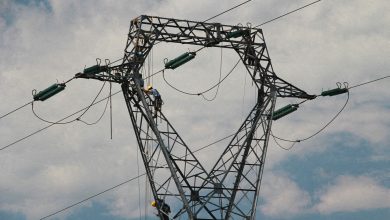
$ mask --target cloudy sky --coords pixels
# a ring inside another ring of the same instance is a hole
[[[257,218],[266,220],[287,219],[324,219],[349,220],[369,219],[386,220],[390,218],[390,100],[390,78],[351,89],[349,102],[339,118],[320,134],[304,142],[298,143],[289,151],[283,150],[271,138],[259,201]],[[63,82],[87,66],[94,65],[96,58],[115,60],[122,57],[130,21],[134,17],[144,14],[201,21],[241,2],[237,0],[212,1],[170,0],[0,0],[0,116],[32,100],[32,89],[41,90],[56,82]],[[113,137],[111,141],[108,113],[97,125],[89,126],[79,122],[54,126],[0,151],[0,219],[14,220],[39,219],[132,178],[144,172],[143,165],[137,162],[137,147],[123,97],[119,94],[113,98]],[[324,0],[318,3],[286,17],[262,26],[274,69],[278,75],[311,94],[319,94],[323,90],[335,88],[337,82],[348,82],[350,86],[389,75],[390,33],[390,2],[385,0],[370,1],[362,0],[339,1]],[[249,78],[241,65],[221,86],[214,102],[208,102],[200,97],[190,97],[177,93],[165,84],[160,75],[156,75],[151,83],[160,90],[165,102],[163,111],[191,148],[196,149],[234,132],[253,105],[255,94]],[[140,178],[51,217],[50,219],[110,219],[114,220],[148,218],[153,219],[153,210],[149,204],[151,200],[144,178]],[[288,139],[304,139],[322,128],[340,109],[348,98],[344,95],[320,98],[303,104],[297,112],[273,123],[273,135]],[[181,68],[167,73],[167,80],[185,91],[196,92],[206,89],[218,81],[222,52],[222,74],[226,74],[238,58],[230,51],[211,48],[200,52],[195,59]],[[54,122],[88,105],[102,86],[101,82],[80,79],[71,82],[63,92],[45,102],[35,103],[37,114]],[[226,24],[258,24],[311,2],[307,0],[255,0],[212,21]],[[33,116],[30,105],[0,120],[0,148],[48,125]],[[153,49],[153,56],[148,63],[150,67],[144,69],[144,74],[161,69],[164,58],[172,58],[188,50],[197,49],[188,46],[160,44]],[[226,143],[222,142],[196,154],[208,169]],[[104,108],[103,103],[93,107],[82,119],[88,122],[98,120]],[[300,101],[292,99],[278,99],[277,107]],[[282,147],[288,148],[292,144],[278,141]],[[108,94],[108,87],[104,88],[101,98]],[[114,85],[112,90],[119,91],[119,85]],[[212,98],[214,90],[205,95]]]

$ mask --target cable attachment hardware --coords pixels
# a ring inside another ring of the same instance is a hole
[[[108,59],[105,59],[105,63],[107,67],[108,66],[111,64],[111,61]]]
[[[342,83],[344,84],[344,88],[342,88],[342,84],[339,82],[336,83],[337,87],[337,88],[325,91],[324,90],[321,94],[321,96],[333,96],[345,93],[349,92],[348,91],[348,83],[346,82]]]

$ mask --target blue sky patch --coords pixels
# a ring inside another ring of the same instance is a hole
[[[15,7],[19,6],[23,6],[35,8],[39,8],[47,12],[51,12],[52,8],[48,0],[15,0],[13,1],[7,5],[5,11],[1,10],[0,17],[2,17],[5,21],[6,25],[11,25],[16,17],[18,16],[17,14],[17,10],[15,10]]]
[[[12,213],[8,212],[0,211],[0,219],[9,220],[24,220],[25,218],[26,217],[22,214],[18,213]]]

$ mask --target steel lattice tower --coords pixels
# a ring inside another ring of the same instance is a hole
[[[267,149],[272,121],[272,115],[277,97],[290,97],[306,99],[311,99],[315,97],[294,86],[278,77],[274,72],[261,29],[192,21],[143,15],[131,21],[124,57],[122,64],[115,66],[98,66],[92,71],[85,71],[76,75],[77,78],[84,78],[115,82],[121,84],[122,89],[153,195],[156,200],[161,199],[174,206],[171,217],[176,218],[183,217],[187,219],[255,219],[257,202]],[[257,102],[232,139],[210,172],[207,172],[162,112],[156,119],[152,117],[153,106],[151,97],[140,86],[139,73],[152,47],[158,42],[189,44],[204,47],[219,47],[236,50],[257,89]],[[164,219],[161,210],[158,210],[160,218]]]

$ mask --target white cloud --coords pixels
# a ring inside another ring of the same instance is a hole
[[[313,208],[317,211],[324,214],[328,214],[336,212],[358,212],[356,211],[384,208],[390,208],[390,189],[380,184],[370,177],[362,176],[342,176],[336,179],[334,184],[327,187],[319,194],[319,203]]]
[[[284,174],[265,174],[264,176],[261,194],[265,204],[260,205],[260,208],[263,214],[274,217],[283,218],[291,218],[291,216],[301,215],[308,212],[311,203],[311,199],[309,193],[300,188],[294,181],[289,178]]]
[[[306,214],[316,214],[327,215],[339,212],[355,213],[360,211],[364,211],[385,208],[390,208],[390,188],[383,186],[372,177],[364,176],[340,176],[331,184],[317,189],[313,195],[298,186],[297,183],[290,178],[285,174],[270,171],[264,175],[262,188],[260,197],[264,202],[259,206],[263,214],[275,218],[289,218],[293,216],[298,216]],[[311,198],[318,198],[317,202]]]

